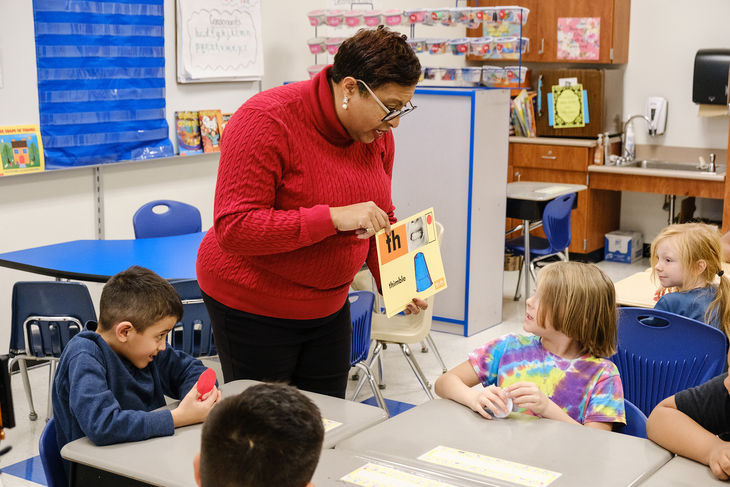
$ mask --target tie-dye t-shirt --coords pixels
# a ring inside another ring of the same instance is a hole
[[[478,376],[480,381],[484,386],[495,385],[505,388],[516,382],[527,381],[535,383],[542,392],[566,412],[572,418],[582,424],[586,422],[612,422],[625,423],[625,414],[622,384],[615,364],[606,359],[586,355],[573,359],[566,359],[551,353],[542,346],[540,338],[534,335],[509,334],[491,341],[469,354],[469,360]],[[520,412],[534,414],[530,411],[520,408]]]

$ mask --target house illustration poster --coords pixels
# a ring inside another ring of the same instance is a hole
[[[44,171],[44,157],[41,137],[38,125],[28,125],[26,126],[0,126],[0,176],[32,172]]]

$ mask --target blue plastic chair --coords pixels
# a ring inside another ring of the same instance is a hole
[[[19,366],[30,410],[29,417],[31,421],[38,419],[34,408],[26,364],[27,360],[48,361],[50,366],[49,375],[49,396],[47,418],[52,417],[51,394],[56,364],[67,342],[80,331],[86,322],[96,320],[96,314],[90,294],[86,286],[79,282],[38,281],[34,282],[17,282],[13,287],[10,350],[11,361],[10,368],[17,362]]]
[[[567,250],[571,242],[571,213],[577,193],[571,193],[556,198],[547,203],[543,211],[542,222],[542,227],[547,238],[538,237],[533,235],[529,235],[530,250],[529,267],[532,277],[536,282],[535,262],[557,255],[564,261],[569,261]],[[524,244],[523,236],[506,241],[506,247],[511,253],[524,256],[525,251]],[[522,267],[525,259],[522,260],[514,300],[520,300],[519,289],[522,274]],[[523,229],[524,232],[530,229]]]
[[[39,453],[46,479],[48,487],[64,487],[68,485],[68,482],[64,468],[57,441],[57,435],[55,425],[55,421],[52,417],[45,426],[41,434],[39,442]]]
[[[183,302],[183,317],[173,328],[170,338],[170,345],[177,350],[181,350],[195,357],[217,355],[217,350],[214,343],[211,321],[202,298],[202,293],[197,281],[193,279],[188,279],[171,282]]]
[[[644,308],[621,308],[619,312],[617,353],[610,358],[617,366],[622,380],[625,398],[632,402],[647,416],[661,400],[685,389],[699,385],[722,373],[726,359],[727,348],[725,335],[717,329],[695,320],[664,311]]]
[[[179,235],[200,232],[202,227],[201,215],[196,207],[182,202],[171,200],[156,200],[145,204],[136,211],[133,217],[133,225],[136,238],[150,238]],[[164,210],[159,213],[154,210]]]
[[[624,400],[626,417],[626,425],[622,425],[613,430],[619,433],[646,439],[647,437],[646,428],[647,416],[635,405],[628,400]]]
[[[358,368],[364,374],[359,380],[367,380],[369,383],[379,407],[385,411],[390,417],[388,409],[379,387],[375,381],[371,371],[366,362],[368,357],[370,346],[371,324],[374,301],[374,294],[369,291],[357,291],[349,294],[351,320],[353,328],[352,335],[350,359],[351,366]],[[359,385],[354,395],[355,397],[360,389]],[[355,401],[356,397],[351,398]]]

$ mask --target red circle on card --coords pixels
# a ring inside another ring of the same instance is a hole
[[[432,222],[432,216],[429,214],[426,219],[428,225],[429,223],[429,226]]]

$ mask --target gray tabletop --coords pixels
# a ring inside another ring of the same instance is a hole
[[[497,486],[512,485],[516,483],[472,472],[431,463],[417,459],[439,445],[459,450],[562,474],[549,486],[629,486],[647,478],[673,457],[669,452],[650,441],[620,434],[514,413],[504,420],[486,420],[469,409],[449,400],[437,399],[418,406],[339,443],[336,448],[349,450],[377,458],[385,454],[389,458],[401,458],[405,461],[429,470]]]
[[[200,448],[200,437],[202,424],[176,428],[174,436],[158,437],[143,441],[104,446],[96,446],[86,437],[74,441],[64,446],[61,452],[62,458],[141,481],[153,485],[176,487],[196,487],[193,469],[193,459]],[[324,419],[343,423],[325,433],[324,448],[331,448],[344,439],[386,419],[384,411],[376,407],[314,393],[303,391],[319,408]],[[221,385],[224,397],[237,394],[259,382],[248,380],[240,380]]]
[[[587,189],[586,185],[546,182],[519,181],[507,183],[506,198],[536,201],[548,201],[563,195],[580,191]]]
[[[680,456],[676,456],[662,467],[645,482],[641,484],[641,487],[662,487],[671,486],[675,487],[718,486],[727,486],[728,483],[717,479],[712,473],[709,467],[689,459]]]

